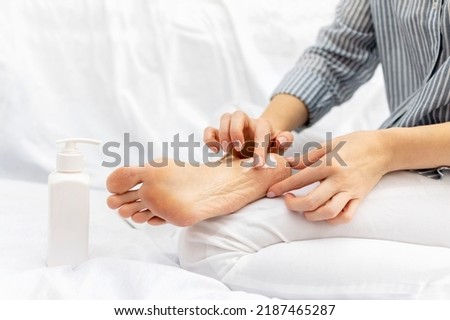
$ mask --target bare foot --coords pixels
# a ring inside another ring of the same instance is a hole
[[[276,167],[263,169],[247,168],[240,166],[243,160],[234,158],[222,163],[216,167],[203,166],[195,167],[185,163],[185,167],[177,166],[171,159],[166,167],[123,167],[114,171],[107,179],[107,189],[114,194],[109,197],[107,202],[110,208],[117,209],[122,217],[129,218],[138,223],[148,222],[153,225],[158,225],[168,222],[178,226],[189,226],[206,219],[232,213],[252,202],[265,196],[267,189],[274,184],[290,176],[291,170],[283,157],[271,153],[271,155],[276,161]],[[138,190],[130,190],[140,183],[142,184]]]

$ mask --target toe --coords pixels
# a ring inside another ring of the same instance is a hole
[[[118,211],[120,216],[124,218],[128,218],[130,217],[137,212],[141,211],[141,210],[145,209],[145,205],[140,201],[136,201],[136,202],[125,204],[124,205],[120,207]]]
[[[149,224],[155,226],[157,226],[165,224],[166,222],[165,220],[159,217],[153,216],[155,217],[150,218],[147,222]]]
[[[119,195],[113,195],[108,197],[107,202],[108,206],[112,209],[116,209],[125,204],[134,202],[139,199],[138,192],[137,190],[133,190]]]
[[[128,191],[138,184],[142,182],[143,174],[143,168],[139,167],[121,167],[112,172],[109,176],[106,183],[107,188],[109,192],[117,194],[122,194]]]
[[[132,215],[131,217],[132,221],[136,222],[137,223],[144,223],[153,218],[154,216],[149,210],[145,210],[143,211],[137,212]]]

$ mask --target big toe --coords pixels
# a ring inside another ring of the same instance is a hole
[[[140,167],[121,167],[112,172],[107,179],[106,186],[109,192],[117,194],[122,194],[128,191],[138,184],[143,181],[143,172]]]

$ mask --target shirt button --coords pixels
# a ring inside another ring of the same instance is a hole
[[[438,0],[433,0],[432,8],[435,10],[438,8]]]

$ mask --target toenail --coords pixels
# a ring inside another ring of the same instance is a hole
[[[276,196],[274,192],[268,192],[266,195],[266,197],[270,198],[274,198]]]

